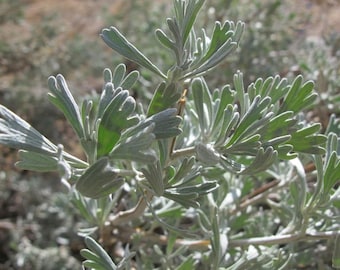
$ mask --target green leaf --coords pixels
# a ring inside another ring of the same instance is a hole
[[[141,170],[149,183],[151,187],[156,194],[158,196],[162,196],[164,192],[164,186],[162,169],[160,164],[159,161],[158,162],[151,164],[150,163],[147,167],[147,169],[143,168]]]
[[[86,237],[85,239],[85,243],[89,250],[84,249],[81,251],[81,255],[88,259],[88,260],[83,263],[86,266],[92,267],[95,269],[113,270],[117,270],[117,267],[112,260],[105,250],[93,239],[90,237]]]
[[[137,81],[139,77],[139,73],[136,69],[128,74],[126,74],[126,68],[125,64],[120,63],[115,69],[113,73],[108,69],[104,69],[104,78],[105,84],[109,83],[113,83],[113,88],[116,89],[120,87],[125,90],[128,90],[132,88],[132,87]]]
[[[118,95],[118,91],[121,91],[121,88],[115,89],[113,84],[111,81],[106,83],[101,94],[98,106],[97,113],[97,119],[101,119],[102,118],[104,113],[108,106],[112,101],[112,100],[117,93]]]
[[[58,169],[58,160],[56,157],[52,157],[47,155],[33,152],[25,151],[21,150],[20,152],[19,150],[19,157],[20,161],[16,162],[15,166],[23,170],[29,170],[33,171],[46,172],[57,171]]]
[[[110,165],[108,157],[105,157],[100,159],[90,166],[78,180],[76,184],[76,189],[84,196],[97,199],[98,198],[106,196],[113,193],[121,187],[124,183],[124,179],[117,174]]]
[[[331,114],[329,118],[329,122],[326,130],[325,133],[327,135],[331,133],[338,134],[340,134],[340,118],[337,118],[335,114]],[[340,148],[338,150],[339,156],[340,154]],[[340,143],[339,146],[340,147]]]
[[[183,262],[174,270],[190,270],[194,269],[195,264],[195,260],[191,257],[193,256],[191,255],[187,257],[186,257],[184,262]]]
[[[233,91],[231,90],[229,86],[225,86],[220,90],[216,90],[213,94],[217,96],[216,97],[213,102],[214,102],[214,109],[215,107],[214,113],[214,117],[212,129],[212,132],[218,133],[220,130],[221,124],[223,123],[224,119],[224,114],[228,107],[229,106],[233,103],[234,99]]]
[[[58,147],[51,142],[25,121],[14,113],[5,107],[0,104],[0,144],[2,144],[12,148],[20,149],[45,155],[54,157],[56,156]]]
[[[212,216],[212,234],[211,241],[212,253],[211,255],[213,259],[213,268],[216,269],[220,266],[221,262],[225,256],[227,251],[228,245],[228,239],[225,232],[222,233],[223,228],[220,228],[220,220],[216,208],[214,208]]]
[[[105,266],[106,265],[101,263],[101,259],[98,255],[91,251],[87,249],[83,249],[81,250],[80,251],[80,255],[88,260],[88,262],[99,264],[97,265],[105,269]]]
[[[124,89],[130,89],[134,86],[137,81],[139,77],[139,72],[135,70],[129,73],[129,74],[125,76],[124,80],[121,82],[120,87],[122,87]]]
[[[213,35],[211,39],[210,44],[208,51],[201,51],[204,55],[196,55],[196,59],[194,59],[193,64],[189,67],[192,69],[180,79],[185,79],[200,75],[211,69],[215,67],[237,48],[240,38],[243,32],[244,26],[244,22],[237,22],[236,27],[233,22],[225,22],[222,28],[221,28],[219,23],[216,23]],[[204,34],[203,40],[206,39]]]
[[[183,184],[174,186],[166,190],[176,193],[185,195],[186,194],[190,194],[194,192],[200,196],[203,195],[205,195],[211,192],[217,188],[218,188],[218,185],[216,181],[208,181],[200,184],[192,185],[191,185]]]
[[[73,128],[80,139],[84,137],[85,135],[83,130],[82,121],[78,105],[76,103],[69,89],[63,76],[59,74],[55,77],[51,76],[48,80],[48,85],[51,92],[48,95],[50,101],[58,108],[62,111],[66,118]]]
[[[331,132],[328,136],[326,148],[326,155],[324,159],[324,164],[322,168],[320,158],[316,157],[316,160],[320,162],[319,164],[317,163],[318,178],[318,186],[317,184],[318,191],[321,191],[322,197],[322,201],[327,200],[327,196],[330,195],[331,190],[340,180],[340,156],[337,152],[339,145],[339,139],[337,135]],[[322,185],[321,183],[319,181],[322,181]]]
[[[123,134],[124,137],[132,136],[139,132],[148,126],[152,124],[155,126],[152,132],[157,140],[162,139],[171,138],[179,135],[183,131],[178,127],[182,120],[177,114],[177,110],[174,108],[170,108],[153,115],[144,120],[140,121],[140,123],[134,127],[133,127]]]
[[[290,134],[298,129],[295,126],[297,120],[293,118],[293,112],[289,111],[286,112],[282,113],[270,119],[268,123],[262,127],[259,131],[259,133],[261,136],[261,141],[267,141],[277,137],[287,135],[285,134]]]
[[[171,107],[174,107],[175,103],[180,99],[182,93],[178,92],[178,91],[175,83],[165,84],[167,83],[163,82],[158,85],[158,86],[155,92],[151,102],[150,102],[147,115],[151,116],[157,113],[165,110]]]
[[[195,158],[193,157],[189,158],[184,158],[179,167],[174,177],[170,179],[168,183],[169,183],[170,186],[175,184],[176,183],[177,183],[185,177],[191,174],[193,167],[195,163]]]
[[[173,137],[177,136],[182,132],[179,126],[182,120],[180,116],[177,115],[177,111],[176,109],[172,109],[170,108],[153,115],[149,118],[146,119],[146,122],[151,122],[155,124],[154,131],[153,129],[153,134],[155,134],[156,139],[164,139]]]
[[[91,210],[90,202],[88,201],[93,199],[88,199],[81,195],[76,189],[72,189],[71,194],[71,201],[72,203],[76,208],[79,212],[86,220],[88,222],[91,224],[97,224],[97,220],[95,216],[93,214]]]
[[[175,43],[160,29],[157,29],[155,32],[157,38],[162,45],[167,48],[175,52],[177,48]]]
[[[243,140],[232,145],[228,148],[222,150],[223,153],[241,155],[246,155],[255,156],[258,152],[261,146],[261,144],[260,140],[261,136],[259,134],[255,134],[249,137],[248,137]]]
[[[296,171],[296,176],[292,182],[290,184],[290,191],[294,201],[295,207],[294,207],[296,215],[296,217],[301,218],[302,216],[302,212],[306,203],[307,182],[304,168],[301,162],[298,158],[296,158],[289,161],[289,162],[294,168],[295,173]]]
[[[221,160],[220,162],[223,167],[224,168],[229,171],[233,172],[234,173],[240,173],[243,169],[244,171],[245,167],[244,165],[237,162],[228,155],[221,155]]]
[[[118,143],[110,153],[109,155],[111,159],[123,159],[137,161],[145,163],[152,163],[156,161],[156,157],[153,152],[148,152],[152,143],[155,139],[155,135],[152,132],[156,124],[152,123],[142,130],[140,132],[136,133],[129,137],[125,136]]]
[[[191,207],[195,208],[199,208],[200,204],[197,202],[198,194],[196,193],[186,193],[185,195],[181,194],[177,194],[173,192],[165,191],[163,195],[165,197],[169,199],[177,202],[187,208]]]
[[[118,88],[121,84],[124,78],[126,71],[126,66],[123,64],[119,64],[115,69],[113,73],[112,82],[114,86],[114,88]]]
[[[254,83],[250,84],[247,90],[247,92],[249,95],[250,100],[254,100],[255,96],[259,95],[263,98],[267,96],[271,98],[272,102],[272,104],[275,104],[287,94],[290,88],[287,84],[287,79],[285,78],[281,79],[278,75],[273,78],[274,77],[269,77],[263,81],[263,79],[262,78],[258,78]]]
[[[255,158],[250,165],[240,172],[242,174],[250,174],[250,175],[258,173],[267,169],[277,160],[278,153],[272,147],[268,147],[267,149],[260,148]]]
[[[108,154],[113,148],[121,137],[121,133],[126,129],[138,123],[139,120],[135,117],[131,117],[131,115],[135,109],[135,100],[129,95],[127,90],[122,90],[118,88],[115,90],[113,99],[111,101],[107,106],[104,112],[98,128],[98,135],[97,156],[100,157]]]
[[[82,264],[84,265],[82,266],[89,268],[89,269],[102,270],[107,270],[107,268],[100,263],[88,260],[85,260]]]
[[[207,133],[208,133],[212,116],[211,114],[212,112],[211,103],[212,105],[212,100],[211,95],[205,82],[200,78],[195,78],[192,83],[192,90],[193,98],[195,105],[196,111],[200,125],[201,132],[203,135]]]
[[[192,157],[188,162],[187,164],[184,164],[185,168],[181,166],[178,172],[173,179],[169,179],[167,187],[176,187],[187,186],[194,181],[197,177],[201,175],[201,171],[202,167],[200,166],[195,166],[194,167],[195,163],[191,161],[194,157]]]
[[[324,179],[324,194],[330,194],[331,189],[340,181],[340,159],[336,152],[334,150],[327,161],[323,179]]]
[[[248,135],[256,134],[256,131],[262,126],[266,125],[269,121],[273,114],[265,112],[269,105],[271,100],[267,97],[263,99],[258,95],[253,101],[249,108],[241,119],[240,122],[236,128],[235,132],[234,132],[226,146],[227,148],[233,144],[239,141]]]
[[[113,78],[111,70],[109,68],[105,68],[103,72],[103,75],[105,84],[108,83],[112,83],[112,78]]]
[[[290,140],[285,143],[289,144],[293,146],[294,151],[299,152],[313,154],[324,154],[325,152],[324,146],[326,141],[327,141],[327,137],[325,135],[319,134],[315,134],[320,130],[321,126],[320,124],[313,124],[313,125],[306,127],[303,128],[291,134],[291,136]]]
[[[105,43],[111,48],[126,58],[148,69],[158,75],[164,79],[166,79],[166,76],[141,52],[132,44],[114,27],[110,27],[102,30],[101,36]]]
[[[228,137],[232,130],[236,127],[239,120],[239,113],[235,110],[237,109],[230,104],[226,107],[226,108],[223,113],[223,117],[220,129],[218,132],[218,134],[215,142],[215,146],[218,147],[222,146],[227,144]]]
[[[174,4],[176,15],[176,17],[179,21],[181,27],[179,28],[183,30],[182,35],[182,44],[184,45],[187,40],[192,29],[194,23],[197,17],[198,13],[202,6],[204,2],[204,0],[189,0],[186,6],[182,6],[180,1],[175,1],[175,6]]]
[[[290,88],[287,95],[283,101],[283,102],[280,108],[279,113],[281,113],[287,111],[292,111],[295,113],[297,113],[311,106],[315,101],[317,97],[317,94],[313,92],[314,87],[314,83],[311,81],[307,81],[306,83],[302,84],[303,77],[300,75],[295,78],[295,79],[290,87]]]
[[[164,192],[163,196],[167,198],[175,201],[181,204],[185,207],[195,207],[195,208],[199,207],[199,203],[197,201],[198,198],[211,192],[218,188],[218,185],[216,181],[209,181],[202,183],[194,185],[188,185],[189,181],[184,181],[181,184],[167,188]]]
[[[213,56],[224,44],[228,42],[229,39],[232,38],[233,34],[234,34],[232,30],[231,30],[233,23],[234,22],[226,21],[222,26],[220,22],[216,21],[215,24],[212,35],[210,45],[207,51],[200,61],[201,62],[203,63]]]

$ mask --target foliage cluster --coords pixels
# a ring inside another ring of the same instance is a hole
[[[174,0],[174,15],[166,21],[167,29],[157,29],[155,33],[158,40],[168,54],[165,65],[160,65],[141,52],[115,27],[105,28],[100,35],[105,43],[119,54],[142,67],[157,85],[148,103],[140,103],[129,93],[140,77],[139,71],[128,71],[124,64],[117,65],[114,70],[104,69],[104,82],[101,95],[87,98],[78,106],[62,74],[49,78],[49,99],[64,115],[76,133],[87,160],[82,160],[65,151],[61,144],[54,144],[25,121],[4,106],[0,107],[0,143],[19,150],[20,161],[16,164],[20,169],[44,172],[56,171],[67,188],[70,201],[89,225],[78,232],[84,236],[87,249],[81,250],[85,267],[99,269],[239,269],[254,267],[265,269],[290,269],[305,263],[305,250],[316,253],[315,242],[334,249],[332,261],[316,258],[308,264],[314,267],[325,263],[339,268],[339,191],[340,167],[339,120],[333,115],[324,133],[320,134],[321,124],[310,122],[304,113],[314,105],[318,98],[312,81],[305,81],[301,75],[289,80],[278,76],[257,79],[252,82],[245,80],[241,71],[232,75],[232,83],[210,86],[209,77],[217,78],[218,83],[225,80],[216,66],[238,50],[244,30],[244,22],[214,22],[214,27],[201,30],[194,26],[204,0]],[[336,92],[331,102],[338,102]]]

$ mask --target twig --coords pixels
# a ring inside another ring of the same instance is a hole
[[[173,160],[176,159],[180,157],[186,156],[190,156],[195,154],[195,147],[186,147],[188,148],[177,149],[179,150],[174,150],[171,156],[172,161]]]
[[[147,201],[151,200],[153,196],[150,191],[145,191],[145,196],[141,196],[135,207],[125,211],[122,211],[113,216],[109,217],[109,222],[111,226],[116,226],[121,224],[126,223],[141,216],[144,212],[147,206]]]
[[[340,231],[327,231],[325,232],[314,232],[306,233],[298,232],[293,234],[279,235],[249,238],[245,239],[229,239],[229,247],[232,248],[239,247],[243,247],[251,245],[268,245],[266,246],[284,244],[301,241],[311,241],[335,239],[339,234],[340,236]],[[138,236],[137,238],[143,243],[152,245],[155,244],[163,246],[168,244],[168,237],[165,235],[161,235],[154,233],[146,232],[137,228],[138,229],[133,229],[129,227],[122,227],[118,226],[117,234],[113,229],[113,238],[124,243],[130,243],[134,237],[131,236]],[[178,238],[175,242],[175,247],[179,247],[186,246],[189,250],[198,251],[203,251],[211,249],[211,243],[209,239],[194,240],[184,239]]]
[[[280,181],[274,180],[272,184],[273,185],[268,186],[268,188],[264,189],[261,190],[262,193],[259,193],[256,195],[247,199],[249,197],[246,197],[246,200],[243,200],[240,205],[230,211],[231,216],[232,215],[241,210],[244,209],[250,205],[252,205],[262,201],[265,200],[268,195],[269,194],[274,192],[280,189],[288,183],[285,181]]]
[[[229,245],[231,247],[243,246],[256,245],[270,245],[283,244],[292,242],[303,241],[312,241],[326,239],[331,239],[336,237],[336,236],[340,235],[340,231],[328,231],[324,232],[320,232],[308,233],[304,234],[300,233],[281,235],[268,236],[264,237],[257,237],[245,239],[230,240]]]

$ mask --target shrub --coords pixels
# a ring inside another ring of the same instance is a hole
[[[66,152],[61,144],[56,145],[6,107],[0,105],[0,143],[20,150],[17,166],[22,169],[44,172],[58,171],[62,182],[68,188],[70,200],[90,226],[79,231],[84,237],[88,248],[81,251],[85,267],[96,269],[214,269],[291,269],[300,266],[316,267],[322,263],[340,267],[339,208],[340,151],[339,142],[339,121],[334,115],[324,135],[319,132],[321,124],[308,122],[303,113],[312,107],[317,98],[312,81],[305,81],[300,75],[291,81],[277,76],[258,79],[246,86],[241,71],[234,73],[233,82],[212,90],[205,78],[208,73],[221,74],[216,67],[228,56],[234,53],[240,42],[244,28],[244,22],[216,22],[212,30],[195,31],[194,25],[204,0],[174,0],[174,17],[167,19],[168,30],[156,29],[156,37],[172,57],[173,62],[170,68],[157,65],[126,39],[116,27],[103,29],[101,36],[106,44],[119,54],[149,71],[159,82],[148,104],[140,104],[128,93],[140,76],[138,71],[127,72],[125,64],[118,65],[113,71],[105,69],[102,95],[86,99],[78,106],[62,74],[49,78],[49,100],[63,113],[75,132],[86,157],[82,160]],[[334,250],[332,259],[324,257],[315,243]]]

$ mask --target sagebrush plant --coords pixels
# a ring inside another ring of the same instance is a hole
[[[301,75],[290,82],[278,76],[258,79],[248,86],[244,85],[241,71],[236,71],[233,82],[211,90],[205,77],[208,72],[219,73],[218,65],[239,46],[245,26],[243,22],[216,22],[211,33],[203,29],[198,31],[193,27],[199,11],[204,4],[204,0],[174,0],[174,17],[166,20],[168,30],[157,29],[154,34],[174,60],[170,67],[158,67],[114,27],[104,29],[100,35],[106,44],[121,55],[153,73],[160,81],[149,104],[139,104],[129,92],[139,78],[139,71],[128,72],[124,64],[118,65],[113,71],[105,68],[103,90],[100,96],[85,100],[78,106],[62,75],[49,78],[49,100],[63,112],[78,137],[87,160],[82,160],[66,152],[61,144],[54,144],[22,119],[4,106],[0,106],[0,143],[20,150],[17,165],[21,169],[39,171],[58,171],[62,181],[69,190],[70,201],[90,225],[78,232],[85,237],[87,248],[81,251],[84,267],[94,269],[248,269],[292,269],[300,263],[301,250],[310,249],[317,253],[316,243],[333,249],[333,257],[326,262],[340,268],[340,236],[339,216],[340,194],[338,184],[340,177],[340,145],[339,141],[340,121],[333,115],[324,135],[320,133],[321,124],[308,121],[303,112],[312,107],[317,98],[312,81],[304,81]],[[310,266],[317,266],[320,259],[310,258]]]

